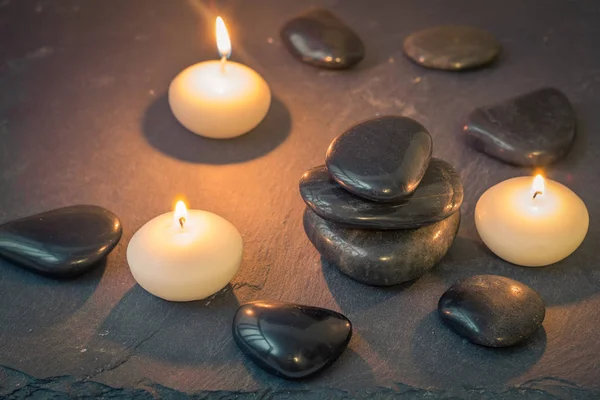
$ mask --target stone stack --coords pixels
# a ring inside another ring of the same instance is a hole
[[[439,262],[449,249],[456,235],[460,222],[460,208],[463,198],[463,187],[458,173],[445,161],[431,157],[433,144],[431,136],[421,124],[407,117],[385,116],[367,120],[352,127],[332,141],[326,156],[326,165],[311,169],[302,176],[300,183],[300,193],[307,206],[304,216],[304,228],[307,236],[325,260],[337,266],[343,273],[360,282],[378,286],[395,285],[418,278]]]

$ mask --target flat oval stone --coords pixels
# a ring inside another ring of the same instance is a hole
[[[409,117],[384,116],[365,121],[353,126],[336,138],[329,147],[326,158],[326,164],[333,179],[347,190],[359,196],[373,201],[394,202],[402,199],[414,192],[426,171],[431,157],[433,144],[431,136],[421,124]]]
[[[487,31],[471,26],[439,26],[422,30],[411,34],[405,39],[403,49],[406,55],[415,62],[425,67],[446,70],[460,70],[482,66],[491,62],[498,56],[501,48],[496,39]]]
[[[447,252],[454,240],[460,224],[460,211],[443,220],[420,228],[388,231],[370,230],[349,228],[321,218],[307,207],[304,214],[304,229],[309,239],[325,260],[333,264],[349,277],[366,284],[378,286],[390,286],[413,280],[423,275],[437,264]]]
[[[366,200],[352,194],[347,191],[331,178],[325,166],[317,167],[305,173],[300,180],[300,193],[306,204],[316,213],[323,218],[351,227],[371,229],[408,229],[430,224],[444,219],[457,211],[462,203],[463,199],[463,188],[460,178],[454,169],[446,162],[436,158],[432,158],[429,166],[421,182],[413,194],[394,204],[388,204]]]
[[[258,301],[240,306],[235,315],[233,323],[233,336],[239,348],[253,361],[262,368],[271,373],[289,379],[296,379],[309,377],[321,371],[333,363],[343,352],[351,339],[352,331],[351,323],[344,315],[327,309],[296,304],[276,302]]]
[[[545,304],[538,293],[523,283],[504,277],[492,275],[478,275],[466,279],[454,285],[443,294],[438,303],[438,312],[443,322],[456,333],[479,345],[491,347],[504,347],[513,345],[523,342],[533,335],[541,325],[545,316]]]
[[[306,13],[295,18],[286,23],[281,30],[281,35],[283,42],[291,53],[305,63],[318,67],[332,69],[340,69],[349,68],[355,65],[363,59],[365,54],[365,48],[361,38],[343,22],[328,10],[318,9]]]
[[[27,217],[0,225],[0,256],[28,269],[43,275],[58,278],[66,278],[78,276],[94,268],[117,244],[122,234],[122,228],[119,220],[115,214],[101,207],[90,205],[76,205],[46,212]]]
[[[572,106],[566,95],[554,88],[543,88],[493,105],[477,108],[467,116],[463,131],[468,144],[476,149],[507,163],[520,166],[539,166],[549,164],[563,157],[569,151],[575,138],[576,122],[576,116]]]

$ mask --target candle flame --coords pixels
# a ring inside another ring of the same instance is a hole
[[[221,58],[228,58],[231,56],[232,48],[231,43],[227,29],[225,24],[222,18],[219,15],[216,19],[216,35],[217,47]]]
[[[536,196],[545,194],[544,193],[545,187],[545,183],[544,179],[542,175],[538,174],[534,179],[531,191],[533,198],[536,198]]]
[[[174,222],[176,226],[180,226],[182,229],[188,216],[187,209],[187,208],[184,202],[180,200],[176,203],[174,215]]]

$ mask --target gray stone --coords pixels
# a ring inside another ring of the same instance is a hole
[[[422,30],[411,34],[405,39],[403,49],[406,55],[411,59],[424,67],[447,70],[462,70],[482,66],[489,63],[495,59],[499,53],[501,48],[496,39],[487,31],[471,26],[439,26]]]
[[[512,279],[493,275],[479,275],[465,279],[454,285],[446,291],[439,301],[438,310],[442,321],[456,333],[479,345],[493,347],[505,347],[520,343],[531,337],[539,328],[544,320],[545,312],[545,305],[539,294],[528,286]]]
[[[390,286],[413,280],[421,276],[436,265],[448,251],[457,233],[460,222],[460,211],[441,221],[420,228],[389,231],[368,230],[348,228],[322,218],[307,208],[304,214],[304,228],[308,237],[323,258],[336,266],[345,274],[362,283],[378,286]]]
[[[350,68],[362,60],[365,54],[365,48],[361,38],[343,22],[328,10],[319,9],[310,11],[287,22],[280,31],[283,42],[291,53],[302,61],[317,67],[332,69],[339,69]]]
[[[88,205],[78,205],[57,209],[34,215],[0,225],[0,255],[18,265],[43,275],[58,278],[71,278],[82,274],[94,268],[116,246],[122,234],[122,228],[118,217],[107,209],[98,206]]]
[[[467,118],[463,130],[468,144],[477,149],[507,163],[522,166],[539,166],[549,164],[561,158],[569,151],[575,138],[576,118],[573,108],[567,97],[557,89],[551,88],[542,88],[500,103],[475,109]]]
[[[367,120],[353,126],[336,138],[331,144],[327,152],[326,163],[331,176],[347,190],[359,196],[373,201],[390,202],[401,200],[414,191],[423,177],[430,161],[433,145],[431,136],[421,124],[409,117],[384,116]]]
[[[331,178],[325,166],[317,167],[305,173],[302,177],[300,183],[300,189],[301,195],[307,205],[316,213],[323,218],[351,227],[370,229],[406,229],[415,228],[445,219],[459,209],[463,199],[463,188],[460,178],[454,169],[447,162],[433,158],[420,184],[413,194],[394,204],[375,202],[363,199],[348,192]]]

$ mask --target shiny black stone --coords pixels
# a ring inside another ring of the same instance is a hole
[[[403,49],[406,55],[418,64],[430,68],[449,70],[460,70],[477,67],[487,64],[494,60],[500,52],[500,46],[496,39],[488,32],[478,28],[469,26],[440,26],[422,30],[412,34],[405,39]]]
[[[355,125],[334,139],[327,152],[326,162],[329,172],[335,180],[347,190],[359,196],[373,201],[388,202],[395,202],[414,192],[426,171],[431,157],[432,149],[432,138],[425,128],[418,122],[408,117],[384,116],[365,121]]]
[[[58,209],[34,215],[0,225],[0,256],[14,262],[19,265],[43,275],[58,278],[66,278],[78,276],[90,270],[115,247],[121,237],[122,229],[119,219],[111,212],[101,207],[89,205],[78,205]]]
[[[442,220],[458,210],[463,200],[463,188],[460,178],[454,169],[446,162],[433,157],[421,182],[413,194],[394,204],[390,204],[366,200],[352,194],[344,189],[336,182],[332,180],[325,166],[314,168],[303,175],[300,182],[300,189],[301,195],[307,205],[315,212],[323,218],[351,227],[374,229],[404,229],[415,228]]]
[[[386,231],[346,228],[333,222],[323,219],[307,208],[304,214],[304,229],[309,239],[324,259],[338,267],[343,273],[360,282],[377,286],[390,286],[413,280],[423,275],[440,261],[449,249],[457,233],[460,223],[460,212],[456,212],[446,219],[420,228]]]
[[[351,322],[342,314],[326,309],[289,303],[258,301],[239,306],[233,322],[233,336],[240,349],[260,367],[273,374],[290,379],[296,379],[308,377],[321,371],[334,362],[346,348],[351,338],[352,332]]]
[[[499,276],[489,275],[478,275],[466,279],[454,285],[443,294],[438,303],[438,311],[442,321],[456,333],[479,345],[491,347],[504,347],[514,345],[527,340],[541,326],[545,315],[545,305],[539,294],[528,286],[515,280]]]
[[[522,166],[539,166],[549,164],[564,156],[570,149],[575,138],[576,118],[572,105],[564,94],[555,88],[543,88],[538,90],[516,97],[494,105],[477,108],[467,117],[463,130],[467,141],[471,146],[498,159],[511,164]]]
[[[292,54],[301,60],[314,66],[331,69],[339,69],[350,68],[362,60],[365,54],[365,48],[361,38],[343,22],[328,10],[318,9],[306,13],[291,20],[285,24],[281,30],[281,35],[283,42]]]

